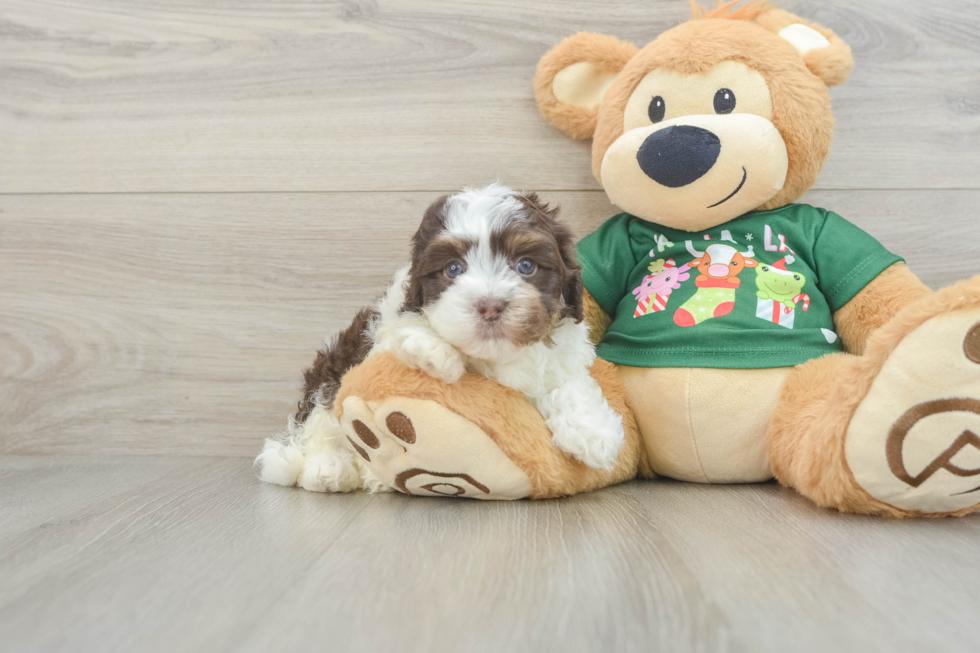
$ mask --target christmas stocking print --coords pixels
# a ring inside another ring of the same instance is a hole
[[[686,241],[687,250],[696,258],[688,264],[692,269],[696,267],[699,273],[695,281],[697,292],[674,313],[674,323],[682,327],[691,327],[713,318],[730,314],[734,308],[735,298],[735,291],[740,285],[739,275],[746,267],[755,267],[759,264],[751,257],[755,255],[751,245],[745,252],[739,252],[737,248],[730,245],[718,243],[708,245],[704,252],[700,252],[693,247],[692,241]]]

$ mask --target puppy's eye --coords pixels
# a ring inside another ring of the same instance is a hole
[[[516,269],[517,272],[522,275],[529,275],[534,273],[536,269],[536,264],[531,260],[527,258],[523,259],[517,264]]]
[[[717,114],[729,114],[735,109],[736,103],[736,98],[734,92],[727,88],[722,88],[717,91],[714,97],[714,109]]]
[[[651,101],[648,108],[648,115],[652,123],[657,123],[663,120],[665,115],[665,103],[662,96],[655,96]]]
[[[444,271],[446,276],[452,280],[465,272],[465,267],[461,262],[457,261],[453,261],[447,265]]]

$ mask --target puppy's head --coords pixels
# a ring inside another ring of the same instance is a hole
[[[440,198],[428,208],[413,241],[412,261],[404,310],[424,312],[439,335],[468,355],[487,360],[505,359],[516,354],[521,347],[548,339],[555,325],[564,317],[580,322],[583,318],[581,273],[575,259],[574,239],[570,230],[556,219],[558,210],[541,203],[535,194],[520,194],[496,184],[483,189],[467,189],[457,194]]]

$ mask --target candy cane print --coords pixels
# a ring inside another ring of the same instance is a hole
[[[810,298],[808,294],[801,293],[793,298],[793,303],[799,303],[802,297],[803,305],[803,311],[807,311],[809,307],[810,303]]]

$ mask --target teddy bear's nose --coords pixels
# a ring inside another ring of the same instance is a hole
[[[663,186],[674,188],[685,186],[700,178],[710,170],[718,158],[721,147],[720,140],[714,133],[699,127],[688,125],[675,125],[658,130],[646,138],[638,150],[637,159],[639,166],[647,176]]]

